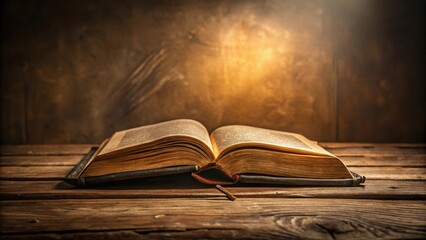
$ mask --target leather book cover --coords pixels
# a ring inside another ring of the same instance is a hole
[[[171,167],[148,170],[142,170],[126,172],[110,174],[99,176],[81,177],[81,175],[85,169],[90,163],[96,155],[101,148],[93,147],[85,157],[64,177],[64,181],[70,184],[77,186],[89,186],[104,183],[135,179],[153,177],[176,174],[185,173],[190,173],[196,171],[198,171],[198,167],[194,165],[182,166]]]
[[[126,172],[110,174],[99,176],[81,177],[81,175],[85,169],[90,163],[102,147],[93,147],[71,171],[71,172],[64,177],[64,181],[75,186],[89,186],[104,183],[135,179],[161,176],[184,173],[190,173],[198,181],[210,185],[230,185],[238,183],[259,184],[290,186],[301,186],[342,187],[359,186],[360,184],[365,182],[365,177],[352,172],[353,178],[341,179],[321,179],[280,177],[263,175],[251,174],[239,174],[231,176],[218,166],[213,164],[208,165],[201,168],[194,165],[169,167],[149,170],[141,170]],[[204,176],[210,171],[218,171],[222,176],[220,179]]]

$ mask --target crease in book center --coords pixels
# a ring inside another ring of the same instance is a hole
[[[298,134],[238,125],[223,126],[215,130],[210,134],[202,124],[196,121],[187,119],[179,119],[117,132],[110,138],[105,140],[91,158],[80,164],[64,179],[71,183],[89,183],[83,179],[95,179],[109,181],[127,179],[153,175],[158,176],[184,171],[191,172],[192,176],[199,181],[208,184],[233,184],[237,182],[291,184],[298,185],[296,181],[301,181],[302,185],[311,183],[315,185],[314,179],[320,181],[324,185],[335,185],[340,179],[349,183],[341,186],[358,185],[364,181],[363,177],[349,171],[343,163],[338,158],[321,147],[317,143]],[[223,174],[222,178],[218,180],[207,173],[213,170]],[[70,178],[81,180],[72,182]]]

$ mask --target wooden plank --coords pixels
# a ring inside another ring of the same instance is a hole
[[[422,180],[426,180],[426,168],[399,167],[349,167],[350,170],[364,176],[369,180]]]
[[[378,155],[383,154],[390,155],[388,154],[401,155],[422,154],[422,155],[426,154],[426,148],[420,148],[416,147],[412,148],[396,147],[348,147],[346,148],[332,148],[326,149],[330,152],[338,156],[341,155],[360,155],[373,154]]]
[[[346,156],[338,156],[346,166],[351,167],[357,167],[370,166],[383,167],[396,166],[394,167],[400,166],[399,167],[403,166],[408,167],[426,167],[426,155],[387,155],[381,154],[383,155],[378,155]]]
[[[90,200],[54,200],[2,201],[1,223],[0,229],[1,233],[28,233],[65,232],[82,230],[89,231],[116,230],[128,230],[132,229],[142,233],[168,231],[181,231],[203,229],[221,230],[225,232],[232,230],[241,236],[258,236],[263,239],[275,236],[299,238],[378,238],[420,238],[426,235],[426,210],[424,201],[351,200],[327,199],[274,199],[267,198],[251,199],[242,199],[232,202],[224,198],[200,199],[157,199],[153,201],[149,199],[122,199],[118,201],[114,199]]]
[[[197,198],[220,197],[224,195],[216,189],[211,186],[207,186],[188,180],[184,181],[182,179],[168,182],[162,181],[143,180],[136,182],[99,186],[95,188],[88,189],[84,188],[80,189],[59,181],[0,181],[0,198],[4,200],[19,199],[77,199],[102,198]],[[230,186],[225,188],[231,192],[238,198],[257,198],[261,197],[276,198],[340,198],[363,199],[426,199],[426,183],[421,181],[404,181],[370,180],[360,187],[348,188],[329,187],[325,188],[321,187],[286,187],[250,185]]]
[[[71,171],[72,166],[0,166],[0,179],[19,180],[61,180],[65,175]]]
[[[27,156],[0,156],[0,166],[53,166],[57,165],[62,166],[72,166],[76,165],[80,161],[81,161],[84,155],[65,155],[61,156],[53,155],[31,155]]]
[[[96,231],[86,232],[83,230],[81,231],[75,231],[68,233],[55,232],[49,233],[41,233],[21,234],[1,235],[0,239],[17,240],[21,239],[26,240],[56,240],[60,239],[65,240],[97,240],[95,239],[110,240],[122,239],[131,240],[160,239],[164,238],[169,239],[171,238],[167,236],[169,233],[169,231],[165,231],[160,234],[153,232],[138,233],[137,231],[133,230],[127,230],[119,231],[115,230],[109,231],[108,230],[102,231]],[[179,233],[175,231],[173,235],[173,239],[179,238],[180,239],[191,239],[191,235],[194,230],[186,230],[186,231]],[[219,230],[205,230],[195,230],[196,234],[200,236],[207,236],[201,239],[203,239],[215,232]],[[204,234],[202,235],[200,232],[204,232]]]
[[[316,239],[334,239],[333,236],[339,239],[341,234],[336,235],[332,230],[328,236],[322,233],[315,237],[305,236],[300,232],[297,234],[274,234],[276,232],[264,234],[263,231],[259,234],[253,233],[253,231],[245,231],[241,229],[200,228],[192,229],[182,229],[174,228],[172,229],[165,229],[148,231],[146,230],[117,230],[109,231],[105,230],[101,231],[95,231],[85,232],[77,231],[61,233],[63,232],[48,233],[9,235],[7,235],[7,239],[14,240],[22,239],[27,240],[34,240],[38,239],[43,240],[48,240],[69,239],[75,240],[100,239],[104,240],[127,239],[131,240],[162,239],[182,239],[184,240],[197,238],[200,239],[300,239],[305,239],[309,238]],[[392,236],[388,236],[387,234],[373,233],[374,229],[370,229],[370,234],[362,234],[360,237],[371,236],[371,239],[392,238]],[[320,223],[312,223],[308,222],[303,224],[308,225],[312,224],[315,228],[323,228],[324,233],[329,228],[325,227]],[[358,239],[357,235],[348,237],[345,236],[341,239]],[[302,231],[309,226],[305,226],[302,230],[300,226],[297,230]],[[342,231],[341,229],[337,229],[338,232]],[[422,239],[422,236],[417,237]],[[299,224],[303,223],[296,223],[295,225]],[[286,229],[282,231],[289,231]],[[320,229],[314,231],[321,231]]]
[[[426,148],[426,143],[397,143],[399,142],[393,143],[384,143],[354,142],[318,142],[320,143],[318,144],[327,149],[347,148],[356,147],[365,147],[369,148],[374,147],[374,148],[385,147],[409,148]]]
[[[72,168],[72,166],[51,166],[0,166],[0,179],[5,180],[61,180]],[[385,180],[426,180],[426,169],[417,167],[395,167],[391,166],[387,167],[365,167],[350,167],[348,169],[364,176],[368,179]]]
[[[16,240],[20,239],[29,240],[56,240],[60,239],[67,240],[85,240],[92,239],[112,240],[121,239],[136,240],[149,239],[154,234],[155,237],[152,237],[154,239],[158,239],[160,235],[166,237],[169,232],[164,230],[163,234],[152,233],[147,232],[140,235],[137,231],[132,230],[114,231],[107,231],[85,232],[82,230],[83,232],[78,231],[74,231],[70,233],[42,233],[20,234],[16,234],[6,235],[0,236],[0,239]],[[192,232],[191,230],[187,230],[187,234]],[[181,234],[177,234],[180,238]],[[175,236],[172,237],[176,240]]]
[[[67,145],[61,144],[56,145],[0,145],[0,153],[2,156],[19,155],[82,155],[87,154],[90,148],[98,145],[86,144],[72,144],[74,145],[68,144]]]

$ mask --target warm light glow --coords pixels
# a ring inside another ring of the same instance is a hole
[[[235,91],[244,90],[244,86],[248,86],[260,81],[270,73],[277,64],[279,60],[279,56],[283,51],[283,43],[278,41],[279,37],[278,33],[271,27],[261,25],[252,21],[247,22],[241,22],[233,26],[225,27],[221,35],[220,44],[220,52],[223,66],[224,84]]]

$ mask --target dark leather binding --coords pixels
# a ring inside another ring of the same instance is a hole
[[[183,166],[170,167],[148,170],[142,170],[125,172],[119,173],[109,174],[98,176],[84,177],[80,177],[80,176],[93,158],[97,153],[99,149],[95,147],[90,150],[88,154],[84,156],[82,160],[71,170],[71,172],[64,177],[64,181],[70,184],[77,186],[89,186],[104,183],[135,179],[153,177],[176,174],[184,173],[188,173],[198,171],[198,166],[193,165]]]
[[[84,185],[84,181],[82,181],[79,177],[84,170],[90,162],[90,161],[93,157],[99,150],[99,148],[97,147],[92,147],[90,150],[74,168],[65,176],[63,180],[68,183],[73,185],[77,185],[79,186]]]
[[[94,185],[102,183],[114,182],[118,181],[135,179],[153,177],[176,174],[193,172],[198,170],[198,167],[194,165],[187,166],[180,166],[163,168],[148,170],[128,171],[130,172],[117,173],[98,176],[88,177],[82,177],[78,179],[79,186],[87,186]]]
[[[295,178],[277,177],[271,176],[261,175],[239,174],[239,182],[244,183],[272,184],[276,184],[286,186],[306,186],[329,187],[346,187],[359,186],[360,184],[365,182],[365,177],[357,174],[353,172],[351,172],[354,177],[345,179],[322,179],[300,178]]]
[[[264,175],[248,174],[240,174],[231,176],[224,170],[218,165],[211,164],[206,166],[202,167],[196,172],[192,172],[192,176],[197,180],[205,184],[212,185],[230,185],[238,183],[270,184],[286,186],[307,186],[330,187],[342,187],[359,186],[360,184],[365,182],[365,177],[357,174],[351,171],[353,178],[341,179],[324,179],[302,178],[298,178],[280,177]],[[229,181],[218,181],[206,178],[202,176],[203,172],[211,170],[212,169],[217,170],[223,174]]]

